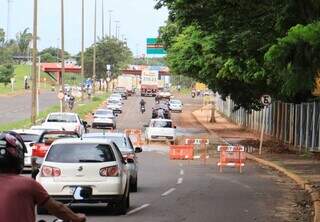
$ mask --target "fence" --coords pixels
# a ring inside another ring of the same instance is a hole
[[[279,140],[295,146],[302,150],[304,149],[310,151],[320,151],[320,132],[319,128],[320,124],[320,103],[318,102],[297,104],[285,103],[278,101],[274,102],[263,110],[259,111],[253,111],[249,113],[242,108],[234,111],[235,103],[228,97],[225,102],[218,94],[215,99],[216,109],[234,122],[244,127],[252,130],[261,132],[263,116],[263,112],[265,112],[265,129],[264,133],[273,137]]]

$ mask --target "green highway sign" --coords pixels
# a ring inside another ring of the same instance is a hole
[[[160,55],[161,53],[161,55],[166,54],[166,52],[163,47],[163,45],[158,43],[158,39],[156,38],[147,38],[147,54],[156,54]]]

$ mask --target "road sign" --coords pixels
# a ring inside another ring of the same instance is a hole
[[[264,95],[261,97],[261,101],[264,106],[267,106],[271,104],[272,100],[271,101],[271,96],[269,95]]]
[[[58,97],[61,101],[64,97],[64,93],[63,92],[59,92],[58,95]]]
[[[163,55],[167,54],[165,50],[164,49],[162,44],[158,43],[158,39],[156,38],[147,38],[147,54],[154,54]]]

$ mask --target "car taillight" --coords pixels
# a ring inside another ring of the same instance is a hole
[[[100,172],[100,176],[107,177],[114,177],[119,176],[119,170],[118,166],[113,166],[109,167],[101,168],[99,174]]]
[[[48,147],[46,146],[42,146],[39,144],[37,144],[33,146],[32,149],[32,156],[35,157],[45,157],[46,154],[48,150]]]
[[[42,167],[41,176],[46,177],[57,177],[61,175],[61,170],[58,168],[48,166],[44,166]]]

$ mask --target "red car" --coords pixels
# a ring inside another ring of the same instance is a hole
[[[80,137],[78,133],[74,131],[44,131],[36,142],[35,142],[29,145],[32,146],[32,151],[31,162],[32,170],[31,174],[33,178],[35,178],[37,174],[45,156],[50,146],[55,140],[65,138],[78,138]]]

